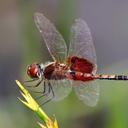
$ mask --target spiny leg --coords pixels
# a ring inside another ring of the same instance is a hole
[[[48,88],[48,91],[46,92],[46,87],[47,86],[44,80],[44,86],[43,87],[45,88],[43,90],[42,92],[36,92],[36,93],[41,93],[42,95],[36,98],[38,100],[41,98],[49,94],[51,90],[50,89],[49,85],[48,86],[49,88]],[[42,94],[43,93],[43,94]]]
[[[48,88],[48,92],[46,92],[46,88],[47,84],[46,86],[45,82],[44,80],[44,91],[42,93],[44,93],[42,95],[36,98],[36,100],[38,100],[43,97],[51,93],[52,93],[52,97],[47,100],[42,104],[39,106],[41,106],[49,102],[53,99],[55,95],[52,87],[50,82],[48,82]],[[37,93],[41,93],[41,92],[37,92]]]
[[[42,83],[43,79],[42,79],[34,86],[32,87],[37,87]]]
[[[37,87],[42,83],[43,79],[42,79],[35,85],[25,85],[28,87],[33,87],[31,88]]]
[[[45,94],[46,90],[46,84],[44,80],[43,87],[44,87],[43,91],[39,91],[39,92],[36,91],[35,93],[39,93],[43,94],[41,93]]]
[[[27,80],[22,83],[25,83],[33,82],[37,80],[38,80],[38,78],[36,79]]]
[[[46,90],[46,84],[44,80],[44,87],[43,94],[45,94]]]
[[[24,81],[23,84],[25,84],[26,87],[32,87],[34,86],[26,85],[26,83],[34,82],[38,80],[39,79],[35,78],[33,79]]]
[[[49,93],[52,92],[52,97],[47,100],[42,104],[39,106],[41,106],[51,101],[55,96],[53,89],[50,82],[48,83],[49,89]]]
[[[32,87],[30,88],[34,87],[38,87],[42,82],[44,83],[43,86],[44,84],[43,88],[44,87],[43,91],[36,91],[30,90],[31,92],[41,94],[43,93],[44,94],[46,89],[45,85],[46,87],[45,82],[46,81],[43,81],[43,78],[42,80],[38,82],[35,86],[26,86],[28,87]]]

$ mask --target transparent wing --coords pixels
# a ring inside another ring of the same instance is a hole
[[[85,104],[92,107],[96,105],[98,101],[99,97],[99,86],[97,82],[95,81],[91,81],[93,82],[77,82],[79,83],[76,82],[74,87],[75,89],[76,94],[80,100],[82,100],[84,103]]]
[[[55,27],[43,14],[39,13],[35,13],[34,16],[35,23],[41,34],[44,40],[44,42],[45,42],[49,52],[54,60],[61,62],[67,57],[67,47],[65,42],[62,36],[57,30]]]
[[[53,99],[51,100],[54,101],[58,101],[63,99],[67,96],[69,96],[67,95],[71,92],[72,88],[71,81],[64,79],[62,80],[50,80],[51,85],[54,92],[54,96],[55,95]]]
[[[96,64],[96,54],[94,46],[92,39],[92,38],[89,27],[88,26],[84,20],[80,19],[76,19],[74,24],[72,25],[71,30],[71,36],[70,43],[69,52],[69,56],[76,56],[87,59],[88,60],[94,64]]]

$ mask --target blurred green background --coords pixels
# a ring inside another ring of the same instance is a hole
[[[36,123],[38,119],[32,112],[16,99],[20,96],[19,89],[15,83],[15,79],[22,81],[29,79],[26,73],[26,66],[34,62],[45,62],[51,60],[45,45],[42,40],[41,36],[36,27],[34,23],[33,16],[34,12],[41,12],[47,16],[56,26],[57,28],[62,34],[67,42],[67,46],[69,43],[69,33],[71,24],[74,19],[80,17],[84,19],[88,24],[91,30],[96,50],[98,61],[98,73],[119,74],[128,74],[128,12],[128,1],[126,0],[119,1],[119,0],[49,0],[50,1],[42,0],[25,0],[7,0],[3,1],[0,1],[0,128],[34,128],[38,127]],[[88,107],[78,100],[73,91],[68,97],[61,101],[56,103],[49,103],[42,107],[51,117],[55,114],[61,128],[70,128],[68,127],[77,128],[128,128],[128,81],[121,82],[117,81],[99,81],[101,89],[100,97],[99,102],[97,106],[93,108]]]

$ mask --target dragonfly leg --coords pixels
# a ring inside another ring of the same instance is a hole
[[[47,93],[46,92],[46,84],[44,80],[44,85],[43,94]]]
[[[43,79],[41,79],[37,84],[32,87],[37,87],[42,83]]]
[[[35,79],[27,80],[23,82],[23,84],[26,83],[33,82],[39,79],[37,78]]]
[[[30,90],[31,92],[36,93],[42,94],[43,92],[43,95],[46,91],[45,92],[46,88],[45,81],[44,82],[44,86],[42,87],[44,87],[43,91],[36,91]],[[36,87],[40,85],[43,81],[42,79],[41,81],[40,81],[34,86],[26,86],[29,87]]]
[[[55,96],[53,89],[50,82],[48,83],[49,89],[49,94],[51,92],[52,93],[52,97],[47,100],[42,104],[40,106],[44,105],[52,100]]]
[[[43,97],[47,95],[51,92],[51,88],[50,88],[48,83],[48,92],[46,89],[46,84],[44,80],[44,86],[42,87],[44,87],[43,91],[37,92],[35,93],[41,93],[43,95],[40,95],[40,96],[36,98],[38,100]]]
[[[41,106],[49,102],[53,99],[55,95],[52,87],[50,82],[48,82],[48,92],[46,89],[46,84],[44,80],[44,90],[41,92],[34,92],[37,93],[41,93],[43,94],[34,99],[38,100],[44,97],[45,96],[46,96],[51,93],[52,93],[52,97],[51,97],[43,103],[39,106]]]
[[[43,79],[42,79],[35,85],[25,85],[28,87],[33,87],[31,88],[36,87],[37,87],[42,83]],[[31,81],[33,80],[29,81],[30,82],[37,81],[35,80]]]

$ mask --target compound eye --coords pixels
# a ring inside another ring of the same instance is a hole
[[[37,64],[33,64],[29,66],[28,65],[27,74],[32,78],[38,78],[37,74],[38,72],[38,65]]]

